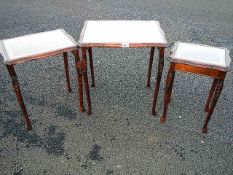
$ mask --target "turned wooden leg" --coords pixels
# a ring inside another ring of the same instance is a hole
[[[208,123],[211,117],[217,102],[219,98],[223,88],[223,82],[224,80],[219,79],[217,83],[213,98],[213,99],[210,105],[209,111],[208,111],[206,119],[203,126],[202,131],[203,133],[207,133],[208,129]]]
[[[26,125],[26,129],[29,130],[33,129],[32,128],[31,122],[28,114],[22,97],[20,88],[17,76],[13,65],[6,65],[8,71],[12,80],[13,89],[14,89],[17,99],[18,102],[21,108],[21,110],[24,116],[24,121]]]
[[[175,71],[174,73],[170,83],[171,89],[169,91],[169,99],[168,103],[170,104],[172,92],[173,84],[174,83]]]
[[[216,77],[213,81],[212,86],[210,90],[209,94],[205,107],[205,111],[208,112],[209,110],[209,106],[214,93],[214,91],[215,91],[218,79]]]
[[[160,119],[160,123],[164,123],[166,120],[168,108],[168,104],[169,104],[172,92],[173,83],[175,74],[174,67],[175,63],[171,63],[167,77],[165,90],[164,101],[164,105],[162,117]]]
[[[88,107],[87,114],[90,115],[92,114],[91,103],[90,93],[89,88],[88,80],[87,76],[87,72],[84,72],[84,76],[85,90],[87,101]]]
[[[91,77],[92,83],[91,81],[91,86],[94,87],[95,86],[95,82],[94,77],[95,79],[94,74],[94,70],[93,61],[92,52],[92,48],[88,48],[89,58],[90,65]]]
[[[152,115],[156,115],[156,110],[155,112],[157,100],[159,91],[160,84],[163,70],[164,64],[164,52],[165,48],[159,48],[159,58],[158,67],[157,78],[155,87],[154,92],[153,100],[152,105]]]
[[[71,92],[72,91],[70,83],[69,69],[68,60],[67,52],[64,52],[63,55],[64,61],[65,75],[67,87],[68,92]]]
[[[147,81],[147,87],[150,87],[150,83],[151,75],[152,66],[153,62],[154,54],[155,47],[152,47],[150,52],[150,56],[148,68]]]
[[[87,112],[88,115],[91,115],[92,111],[91,107],[91,103],[90,94],[88,81],[87,72],[86,56],[86,49],[84,48],[82,48],[82,61],[83,65],[85,68],[83,70],[83,75],[85,86],[85,90],[88,107]]]
[[[75,60],[75,66],[77,74],[77,82],[79,94],[79,95],[80,111],[83,112],[85,111],[83,99],[83,87],[82,80],[83,82],[82,77],[82,66],[79,56],[79,52],[78,50],[76,51],[71,52],[74,54]]]

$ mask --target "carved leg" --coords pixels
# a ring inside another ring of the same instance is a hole
[[[88,48],[89,57],[90,65],[91,77],[92,81],[91,86],[94,87],[95,86],[94,73],[93,59],[92,54],[92,48]]]
[[[148,68],[148,72],[147,83],[147,87],[150,87],[150,83],[151,75],[152,66],[153,62],[154,54],[155,47],[152,47],[150,53],[150,58]]]
[[[82,60],[83,66],[86,68],[83,68],[83,75],[85,86],[85,90],[87,101],[88,107],[87,114],[90,115],[91,115],[92,111],[91,107],[91,103],[90,94],[88,80],[87,71],[86,56],[86,49],[84,48],[82,48]]]
[[[13,86],[17,99],[18,102],[21,108],[21,110],[24,116],[24,121],[26,125],[26,129],[29,130],[33,129],[32,128],[31,122],[29,118],[29,116],[26,109],[24,102],[22,97],[20,88],[17,76],[13,65],[6,65],[8,71],[11,77]]]
[[[164,52],[165,48],[159,48],[159,60],[158,67],[157,78],[155,87],[153,100],[152,105],[152,115],[156,115],[156,114],[155,110],[158,96],[160,84],[163,70],[164,64]]]
[[[222,91],[223,87],[223,81],[225,80],[218,80],[216,87],[215,93],[213,99],[211,103],[210,108],[209,110],[204,124],[202,130],[203,133],[207,133],[208,129],[208,123],[211,117],[217,102],[220,95]]]
[[[168,101],[169,104],[171,100],[172,89],[174,81],[175,73],[174,71],[174,73],[170,83],[171,88],[169,92],[169,97],[170,95],[169,99],[169,103]]]
[[[209,106],[214,93],[217,83],[218,79],[216,77],[213,81],[211,89],[209,93],[209,94],[205,107],[205,111],[208,112],[209,110]]]
[[[69,69],[68,60],[67,52],[65,52],[63,53],[64,63],[65,73],[67,88],[68,92],[71,92],[72,91],[70,83]]]
[[[77,74],[77,82],[79,93],[79,99],[80,107],[80,111],[83,112],[85,111],[83,100],[83,91],[82,76],[82,72],[81,68],[82,70],[81,62],[79,56],[79,51],[77,50],[78,51],[74,51],[72,52],[75,58],[75,66]]]
[[[163,114],[161,118],[160,119],[160,123],[164,123],[166,120],[168,108],[168,105],[170,101],[170,99],[172,92],[173,83],[175,74],[174,67],[174,63],[171,63],[167,77],[165,90],[164,101],[164,105]]]

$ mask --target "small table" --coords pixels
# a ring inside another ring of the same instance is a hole
[[[23,114],[27,130],[31,130],[32,128],[31,122],[28,114],[22,97],[18,80],[15,70],[15,65],[23,63],[29,61],[42,59],[50,56],[54,56],[59,54],[63,54],[64,59],[65,71],[65,75],[67,84],[67,88],[69,92],[71,91],[70,80],[69,76],[68,63],[68,59],[67,52],[72,52],[75,57],[76,67],[79,77],[79,81],[80,83],[81,76],[79,75],[82,67],[85,67],[85,65],[79,58],[77,44],[73,38],[69,35],[62,29],[55,30],[39,33],[13,38],[0,41],[0,54],[2,54],[4,58],[4,62],[10,75],[15,93]],[[79,88],[83,84],[79,83]]]
[[[147,85],[149,88],[150,84],[151,72],[154,54],[155,46],[159,51],[159,60],[157,78],[155,91],[154,96],[154,104],[156,104],[162,74],[164,63],[164,51],[167,45],[164,32],[163,32],[158,21],[145,21],[137,20],[139,21],[131,20],[113,20],[111,21],[86,21],[82,30],[78,44],[81,47],[83,60],[86,60],[86,50],[88,50],[89,56],[91,75],[91,85],[95,86],[93,65],[92,52],[92,48],[95,47],[121,48],[151,48],[148,70]],[[88,104],[88,114],[91,114],[91,102],[89,97]]]
[[[166,121],[168,109],[168,105],[169,105],[172,92],[173,83],[175,74],[175,71],[187,72],[192,73],[198,74],[210,77],[214,79],[207,100],[205,107],[207,114],[202,130],[203,133],[207,133],[208,127],[208,123],[211,117],[219,97],[222,91],[223,87],[224,80],[227,72],[230,70],[230,66],[231,60],[229,55],[229,51],[225,48],[221,48],[200,44],[177,42],[172,50],[171,61],[170,67],[167,76],[165,92],[164,99],[164,108],[162,116],[160,119],[160,122],[163,123]]]

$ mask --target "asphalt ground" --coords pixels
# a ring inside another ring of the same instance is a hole
[[[212,80],[207,77],[184,73],[177,73],[175,78],[174,89],[169,110],[167,122],[161,126],[159,120],[162,110],[165,76],[169,67],[168,49],[166,53],[165,64],[158,101],[157,111],[158,115],[153,118],[151,111],[152,98],[157,68],[158,53],[156,50],[153,68],[151,88],[146,88],[146,76],[149,53],[149,49],[110,49],[100,48],[93,50],[95,72],[96,76],[96,87],[91,89],[91,96],[93,108],[93,113],[90,117],[85,113],[80,113],[78,105],[76,79],[73,57],[69,53],[69,61],[72,85],[73,90],[70,94],[66,92],[62,57],[58,56],[43,60],[30,62],[16,66],[23,96],[33,124],[33,130],[29,132],[25,130],[21,112],[16,100],[12,87],[10,78],[1,58],[0,65],[0,174],[27,175],[41,174],[58,175],[92,174],[96,175],[127,174],[199,174],[233,174],[233,115],[233,74],[231,70],[227,75],[225,81],[224,88],[209,125],[208,134],[202,134],[201,129],[205,117],[204,106]],[[0,0],[0,39],[9,38],[27,34],[63,28],[77,40],[82,27],[85,20],[112,20],[116,19],[141,20],[159,20],[169,43],[176,41],[182,41],[200,43],[229,48],[233,57],[233,0],[194,0],[162,0],[136,0],[132,1],[122,0],[117,1],[111,0],[65,0]]]

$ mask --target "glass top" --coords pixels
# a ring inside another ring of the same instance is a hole
[[[173,60],[178,62],[190,64],[197,64],[201,66],[211,67],[216,66],[217,68],[228,69],[230,66],[231,59],[230,59],[228,50],[224,48],[220,48],[206,45],[189,43],[177,42],[173,48],[172,51],[173,52],[171,56]]]
[[[77,45],[73,38],[68,35],[63,29],[59,29],[57,30],[49,31],[45,32],[32,34],[14,38],[2,40],[1,42],[2,50],[5,62],[10,63],[27,57],[31,57],[50,53],[56,51],[62,50],[68,48],[77,47]]]
[[[139,21],[129,20],[114,20],[110,21],[86,21],[81,34],[79,42],[79,46],[97,46],[94,44],[99,44],[99,46],[106,46],[106,44],[118,44],[126,47],[131,44],[157,44],[166,45],[167,43],[163,30],[162,30],[158,21],[145,21],[137,20]]]

